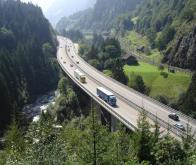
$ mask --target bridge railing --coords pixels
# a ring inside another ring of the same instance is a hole
[[[97,102],[103,106],[105,108],[110,111],[111,114],[113,115],[124,124],[129,128],[133,130],[135,130],[138,128],[132,124],[132,123],[125,119],[121,116],[115,111],[111,108],[113,107],[109,107],[111,106],[109,105],[97,96],[91,92],[91,91],[87,89],[78,81],[65,69],[58,58],[57,56],[57,59],[58,61],[61,66],[61,67],[72,80],[83,90],[92,98]]]
[[[127,86],[112,78],[108,76],[107,76],[92,66],[79,56],[78,56],[80,59],[81,60],[84,62],[95,71],[100,73],[100,74],[106,78],[110,79],[110,80],[119,85],[122,86],[128,90],[136,94],[141,97],[146,99],[151,102],[152,102],[168,111],[171,113],[175,113],[180,117],[184,117],[188,122],[193,124],[196,125],[196,120],[192,118],[191,117],[184,114],[183,113],[172,108],[159,102],[158,101],[143,94],[142,94],[131,88],[130,88]],[[77,54],[75,48],[74,51],[75,49],[75,54]],[[93,77],[90,75],[89,75],[89,76]]]
[[[134,103],[122,96],[117,93],[111,89],[110,90],[114,93],[122,100],[132,107],[133,107],[140,112],[140,113],[144,111],[149,118],[154,121],[156,121],[163,127],[168,129],[168,131],[170,131],[174,133],[176,135],[180,137],[184,136],[185,132],[181,131],[180,129],[176,128],[168,122],[166,122],[152,113],[140,107]],[[104,85],[92,77],[94,76],[88,74],[86,71],[81,68],[80,68],[89,78],[97,83],[97,84],[102,85]],[[97,97],[88,93],[91,91],[87,92],[87,91],[81,84],[77,82],[78,85],[91,96],[94,98]],[[111,110],[111,108],[108,104],[104,102],[101,99],[97,101],[99,102],[103,102],[106,108],[110,110]],[[68,57],[72,62],[72,60],[68,54],[67,49],[66,52],[68,56]],[[113,112],[119,117],[120,115],[114,111]],[[120,117],[122,122],[124,123],[123,120],[125,120],[124,118]],[[89,64],[88,65],[97,71],[96,69]],[[133,125],[128,121],[125,122],[130,124],[128,125]],[[70,77],[74,80],[76,79],[74,78]],[[134,125],[135,129],[137,128]],[[101,72],[100,72],[100,73],[104,74]],[[83,60],[82,58],[81,60]],[[113,80],[112,78],[111,80]],[[116,81],[115,79],[114,81]],[[117,83],[119,83],[118,81]],[[127,125],[126,123],[125,125]]]

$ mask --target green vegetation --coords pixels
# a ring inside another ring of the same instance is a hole
[[[186,92],[191,81],[191,76],[184,73],[176,72],[178,73],[169,73],[165,68],[164,72],[168,74],[168,78],[164,78],[161,74],[162,71],[157,68],[157,67],[147,64],[148,63],[139,62],[139,65],[137,66],[130,66],[126,65],[124,68],[126,74],[129,78],[130,84],[134,83],[135,76],[139,75],[142,76],[146,86],[150,88],[150,96],[155,97],[159,95],[167,96],[169,98],[173,99],[178,97],[180,93]]]
[[[83,44],[80,45],[79,54],[80,52],[81,57],[82,57],[91,65],[101,71],[105,70],[106,69],[111,69],[112,73],[111,76],[118,81],[124,83],[122,84],[127,84],[128,79],[124,73],[124,72],[123,68],[124,64],[121,58],[121,49],[120,44],[117,40],[113,38],[109,38],[105,40],[104,40],[102,36],[96,34],[95,33],[92,41],[92,45],[90,49],[89,48],[89,47]]]
[[[78,30],[67,30],[63,29],[60,33],[60,35],[61,35],[70,39],[74,42],[80,42],[84,37],[82,33]]]
[[[181,109],[184,113],[189,114],[193,115],[191,116],[195,118],[196,118],[196,74],[195,72],[192,78],[192,81],[187,92],[185,93],[187,94],[182,95],[178,102],[179,109]]]
[[[177,162],[180,165],[188,164],[192,165],[195,160],[196,152],[196,147],[191,134],[190,136],[187,130],[188,136],[183,138],[181,143],[169,136],[169,132],[164,136],[160,136],[161,134],[158,123],[151,125],[147,120],[145,112],[141,114],[138,120],[138,129],[134,132],[128,132],[124,126],[119,123],[116,132],[111,132],[109,126],[101,124],[101,119],[97,113],[100,109],[95,102],[92,101],[88,102],[90,98],[83,93],[85,92],[76,89],[69,79],[63,76],[59,82],[58,89],[60,92],[60,97],[58,97],[54,106],[50,106],[47,113],[42,113],[39,121],[31,123],[25,129],[21,129],[20,125],[15,118],[6,133],[4,138],[6,143],[5,147],[0,153],[0,163],[4,165],[27,164],[32,164],[37,165],[44,164],[50,164],[61,165],[65,164],[94,165],[98,164],[109,165],[117,165],[121,164],[130,165],[172,165]],[[86,100],[86,105],[81,107],[81,103],[82,98]]]
[[[57,24],[57,30],[60,31],[63,29],[72,29],[85,31],[89,31],[93,32],[94,31],[99,32],[110,31],[114,26],[114,25],[118,19],[119,16],[129,12],[133,11],[136,7],[142,0],[97,0],[93,8],[78,12],[74,14],[67,18],[67,17],[62,18]],[[126,20],[122,25],[122,26],[127,25],[127,24]]]
[[[138,130],[133,133],[127,133],[125,128],[121,125],[118,126],[118,130],[114,132],[110,132],[107,126],[102,125],[96,113],[96,107],[95,105],[88,117],[73,117],[69,123],[64,123],[61,128],[55,128],[56,123],[54,122],[53,117],[49,114],[43,114],[40,121],[36,123],[31,123],[26,132],[22,132],[15,122],[12,124],[7,132],[6,141],[6,147],[4,151],[0,153],[1,162],[6,165],[25,164],[29,164],[29,162],[34,165],[45,164],[55,164],[59,165],[64,164],[79,164],[83,165],[87,164],[92,165],[100,164],[107,165],[117,165],[121,164],[134,165],[172,165],[177,163],[179,165],[190,164],[194,163],[196,154],[195,144],[191,137],[183,138],[181,143],[170,137],[169,132],[166,136],[160,137],[159,127],[157,124],[153,125],[149,124],[144,113],[142,113],[138,121]],[[150,131],[154,128],[154,131]]]
[[[140,34],[135,31],[131,30],[133,31],[126,32],[126,35],[121,39],[121,43],[125,50],[129,52],[130,51],[139,55],[145,59],[149,60],[157,64],[159,64],[161,61],[163,57],[158,49],[154,48],[151,48],[151,44],[146,36],[144,36]],[[144,47],[145,48],[141,51],[136,50],[140,47]]]
[[[48,21],[44,17],[42,12],[40,8],[35,6],[31,4],[26,4],[19,1],[11,1],[13,0],[5,1],[0,0],[0,5],[0,73],[0,128],[1,132],[10,121],[12,113],[19,113],[23,105],[28,103],[35,99],[39,95],[49,91],[50,90],[55,89],[58,81],[58,69],[55,58],[57,41],[54,33]]]
[[[107,76],[112,77],[112,71],[110,70],[103,70],[103,73]]]
[[[135,26],[135,30],[141,34],[145,34],[150,42],[151,46],[163,51],[164,55],[164,59],[163,62],[167,62],[173,65],[183,68],[188,68],[194,70],[196,66],[195,62],[192,61],[195,59],[195,48],[194,44],[195,40],[195,28],[196,18],[195,20],[196,14],[196,5],[195,0],[181,0],[177,1],[173,0],[164,1],[150,0],[146,0],[141,4],[135,12],[133,18],[137,15],[137,22]]]
[[[128,84],[128,86],[143,94],[144,94],[148,95],[149,93],[147,92],[149,92],[146,86],[145,85],[145,84],[142,77],[140,75],[136,75],[138,76],[135,76],[133,81],[129,81]]]

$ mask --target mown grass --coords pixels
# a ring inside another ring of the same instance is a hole
[[[125,73],[128,77],[129,79],[129,83],[132,84],[135,78],[133,78],[137,75],[138,75],[142,76],[146,86],[151,88],[150,95],[151,97],[155,97],[159,95],[167,96],[169,98],[174,99],[178,97],[181,93],[186,91],[191,81],[191,75],[185,74],[187,73],[178,72],[174,73],[170,73],[165,69],[162,71],[161,71],[156,67],[152,65],[143,62],[139,62],[139,65],[137,66],[131,66],[125,65],[124,68]],[[168,74],[168,76],[169,77],[165,78],[159,73],[164,72]]]

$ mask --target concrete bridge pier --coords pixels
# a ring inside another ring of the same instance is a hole
[[[113,133],[114,130],[115,132],[117,128],[117,126],[118,120],[113,116],[106,110],[102,107],[100,105],[100,109],[98,117],[99,115],[101,120],[101,121],[103,125],[107,125]]]
[[[110,127],[111,123],[111,117],[109,116],[111,116],[109,112],[104,109],[104,108],[100,106],[100,112],[99,110],[100,114],[100,118],[103,125],[106,125]]]
[[[117,125],[118,121],[115,117],[111,115],[111,131],[114,132],[117,130]]]

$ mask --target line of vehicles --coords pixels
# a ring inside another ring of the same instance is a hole
[[[97,96],[106,102],[113,107],[116,107],[117,103],[117,99],[115,95],[111,92],[103,87],[98,87],[97,86],[96,91]],[[180,120],[179,121],[179,117],[176,113],[172,113],[168,115],[169,118],[179,123],[175,123],[174,126],[175,127],[180,130],[182,131],[186,131],[185,127],[179,122]],[[88,82],[86,82],[86,78],[85,74],[78,69],[75,69],[74,72],[74,77],[80,81],[80,82],[84,84]],[[70,47],[72,46],[68,46],[68,52],[70,52]],[[76,61],[76,64],[79,64],[79,61]],[[73,64],[70,64],[70,67],[73,67]],[[74,56],[70,56],[73,58],[74,58]],[[65,60],[64,63],[66,63]]]
[[[110,105],[114,107],[116,106],[117,100],[115,95],[111,92],[103,87],[97,87],[96,92],[98,97],[105,101],[106,102]],[[74,77],[80,81],[81,83],[85,84],[86,82],[86,77],[84,73],[78,69],[75,69],[74,72]],[[67,46],[68,53],[69,51],[70,53],[70,47],[72,46]],[[76,64],[79,64],[79,61],[76,61]],[[73,67],[73,64],[70,64],[70,67]],[[70,56],[73,58],[74,58],[74,56]],[[66,62],[64,61],[63,63],[65,64]],[[62,57],[61,58],[62,60]]]
[[[97,87],[96,92],[98,96],[99,97],[110,105],[114,107],[116,106],[116,104],[117,100],[115,95],[103,87]],[[80,82],[84,84],[85,82],[86,84],[86,77],[84,73],[83,73],[78,69],[77,68],[74,72],[74,74],[75,78],[79,80]]]
[[[98,87],[97,86],[96,91],[97,96],[106,102],[113,107],[116,107],[117,99],[115,95],[111,92],[103,87]],[[177,114],[173,113],[171,114],[169,114],[168,117],[177,122],[179,123],[174,124],[175,127],[180,130],[184,131],[186,130],[184,126],[180,123],[179,124],[180,119],[179,121],[179,116]],[[86,83],[86,77],[84,73],[83,73],[78,69],[77,68],[74,72],[74,74],[75,78],[79,80],[82,84]]]

